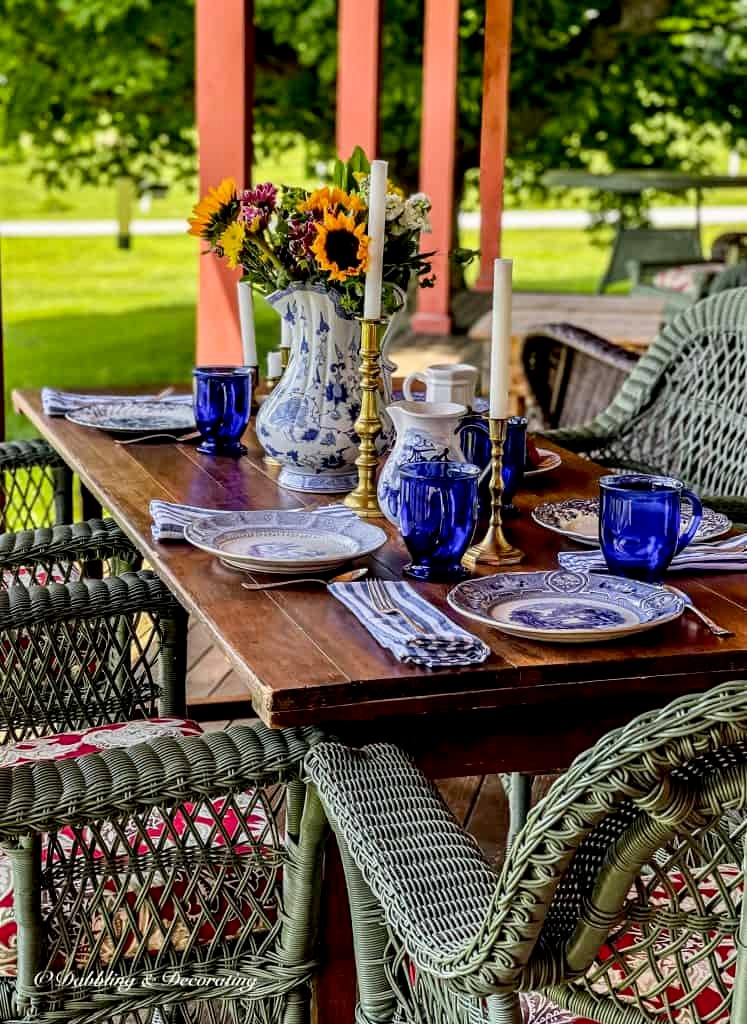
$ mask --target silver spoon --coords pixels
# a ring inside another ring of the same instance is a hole
[[[326,584],[338,582],[351,582],[360,579],[368,573],[368,568],[359,568],[348,572],[340,574],[331,578],[295,578],[267,583],[254,583],[242,582],[242,588],[252,591],[258,591],[283,587],[303,583],[315,583]]]
[[[723,637],[736,635],[733,632],[720,626],[699,608],[695,605],[691,597],[683,591],[671,585],[666,584],[662,584],[663,588],[682,598],[685,604],[685,609],[688,610],[698,618],[710,631],[714,635]]]

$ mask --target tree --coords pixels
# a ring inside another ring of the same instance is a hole
[[[701,168],[709,158],[708,142],[714,139],[741,146],[747,115],[747,7],[744,0],[592,0],[532,0],[515,0],[509,135],[509,187],[515,191],[535,184],[541,172],[552,166]],[[60,179],[75,169],[87,178],[153,175],[167,157],[188,170],[193,151],[193,0],[0,0],[0,71],[8,82],[0,91],[8,140],[29,132],[36,144],[47,179]],[[336,0],[255,0],[258,56],[256,106],[259,143],[276,149],[304,134],[319,156],[333,152],[336,69]],[[385,0],[383,51],[382,149],[408,187],[417,182],[423,0]],[[461,0],[457,186],[478,163],[484,0]]]
[[[194,167],[194,16],[191,4],[175,0],[0,0],[0,142],[12,143],[28,135],[33,141],[35,162],[49,184],[66,187],[76,175],[84,181],[109,181],[123,177],[157,179],[168,162],[185,171]]]

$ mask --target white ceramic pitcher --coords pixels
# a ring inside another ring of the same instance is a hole
[[[395,525],[399,525],[399,493],[400,481],[399,468],[403,463],[419,461],[446,461],[461,463],[467,462],[460,446],[461,422],[467,411],[466,406],[455,403],[400,401],[386,407],[396,430],[396,441],[380,475],[377,492],[380,506],[387,519]],[[488,471],[489,467],[483,473],[483,477]]]

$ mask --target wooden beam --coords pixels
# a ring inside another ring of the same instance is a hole
[[[512,25],[512,0],[486,0],[485,42],[483,76],[483,97],[480,154],[480,208],[481,212],[480,245],[481,255],[480,272],[476,286],[477,291],[490,291],[493,287],[493,260],[501,254],[501,227],[509,102],[509,83]]]
[[[379,119],[382,16],[383,7],[382,0],[338,0],[338,58],[336,144],[337,152],[341,159],[348,159],[356,145],[362,146],[371,160],[379,155]]]
[[[432,265],[437,277],[436,287],[419,292],[418,309],[412,320],[413,331],[431,334],[448,334],[451,328],[449,251],[453,248],[454,220],[454,173],[456,144],[459,0],[425,0],[425,15],[423,66],[423,90],[420,168],[420,188],[432,198],[433,206],[431,217],[433,232],[422,237],[422,250],[438,250]]]
[[[252,156],[254,57],[253,0],[222,0],[219,13],[213,0],[196,0],[196,109],[199,140],[199,182],[201,195],[227,177],[233,177],[241,188],[250,183]],[[197,364],[217,363],[236,364],[241,363],[241,345],[236,292],[238,273],[229,270],[215,258],[201,256],[199,262],[199,290],[197,324]]]

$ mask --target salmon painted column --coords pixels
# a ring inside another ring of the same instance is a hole
[[[459,0],[426,0],[425,11],[423,69],[423,102],[420,167],[420,188],[430,196],[433,203],[431,218],[434,233],[423,235],[421,248],[425,251],[438,250],[432,264],[437,280],[434,288],[420,291],[417,311],[412,320],[412,329],[420,333],[448,334],[451,329],[449,252],[453,246],[454,171],[456,138]]]
[[[361,145],[371,160],[378,157],[382,10],[382,0],[338,0],[338,64],[337,87],[336,144],[338,156],[344,160],[348,159],[356,145]]]
[[[483,78],[483,98],[480,153],[480,208],[481,212],[480,245],[481,254],[480,271],[475,288],[480,291],[490,291],[493,286],[493,262],[501,253],[501,224],[507,139],[512,22],[512,0],[486,0],[485,40]]]
[[[196,0],[196,109],[199,140],[199,179],[201,195],[227,177],[233,177],[240,187],[249,184],[252,161],[254,50],[253,0],[221,0],[219,13],[214,0]],[[212,255],[199,258],[199,291],[197,321],[197,362],[204,365],[208,363],[241,364],[241,343],[238,316],[236,282],[240,274],[227,268]]]

